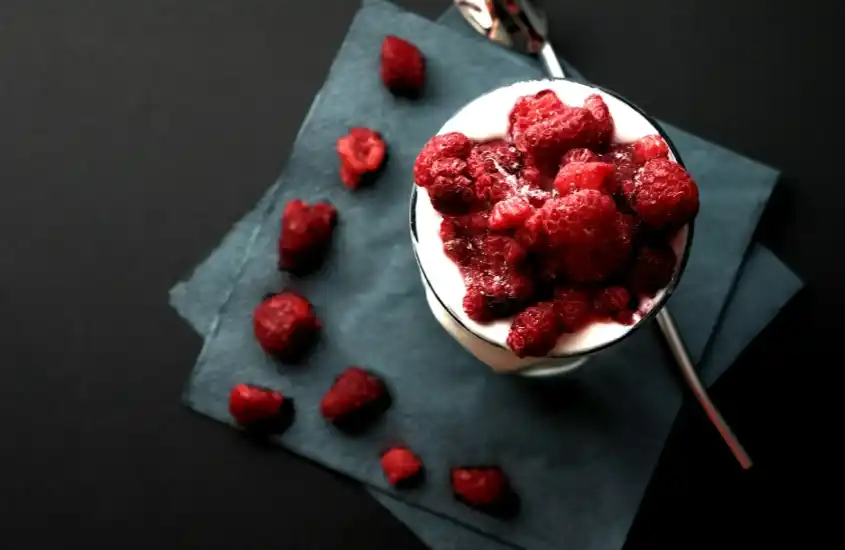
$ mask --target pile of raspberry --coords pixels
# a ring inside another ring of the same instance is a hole
[[[425,189],[435,209],[443,215],[440,231],[445,253],[460,267],[466,287],[463,306],[468,316],[481,324],[513,316],[507,344],[518,357],[547,355],[564,333],[574,332],[591,322],[612,320],[632,325],[642,299],[652,296],[671,281],[678,258],[669,244],[676,233],[696,216],[699,206],[698,187],[684,168],[669,159],[669,147],[657,134],[627,144],[613,143],[614,122],[601,95],[590,95],[581,106],[566,105],[552,90],[519,98],[511,111],[506,138],[476,143],[457,131],[435,136],[422,148],[414,167],[415,184]]]

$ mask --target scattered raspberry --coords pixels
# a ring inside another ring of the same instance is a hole
[[[584,326],[590,318],[592,307],[592,300],[587,292],[570,287],[563,287],[556,290],[554,300],[554,308],[564,332],[575,332]]]
[[[629,291],[625,288],[621,286],[609,286],[598,292],[594,300],[595,310],[600,313],[606,315],[611,316],[624,310],[627,308],[631,297]]]
[[[542,218],[543,231],[550,244],[554,246],[568,245],[595,248],[606,244],[610,227],[615,223],[618,216],[614,202],[610,197],[594,190],[578,190],[565,196],[547,201],[539,211]]]
[[[633,185],[633,177],[637,167],[633,158],[633,147],[629,144],[618,144],[611,146],[609,151],[600,157],[600,161],[612,164],[616,168],[614,172],[605,184],[607,191],[611,193],[622,193],[628,195]]]
[[[340,174],[343,184],[350,189],[356,189],[361,182],[362,176],[376,172],[381,166],[384,160],[386,152],[386,145],[379,133],[371,129],[358,127],[349,129],[349,134],[338,139],[336,146],[341,163]]]
[[[633,265],[629,274],[628,288],[635,294],[649,296],[668,285],[674,274],[677,259],[673,250],[669,244],[662,241],[655,241],[641,245],[635,252]]]
[[[633,143],[632,148],[634,162],[640,166],[644,164],[649,160],[659,158],[668,159],[669,154],[669,150],[668,146],[662,138],[658,135],[650,135],[644,137]]]
[[[383,40],[381,48],[381,63],[380,76],[385,86],[395,95],[414,96],[419,94],[423,86],[425,78],[425,60],[422,54],[415,45],[403,39],[393,35],[389,35]]]
[[[333,230],[336,224],[337,212],[333,206],[325,202],[319,202],[310,206],[303,201],[297,199],[288,203],[283,212],[280,237],[278,243],[278,268],[297,274],[303,274],[316,268],[321,264],[329,247]]]
[[[584,106],[594,117],[596,126],[596,146],[603,147],[609,144],[614,134],[614,124],[608,108],[601,96],[597,94],[592,94],[585,99]]]
[[[533,157],[537,166],[542,170],[556,170],[564,153],[570,149],[575,148],[588,147],[595,144],[597,140],[596,122],[590,112],[580,107],[569,107],[564,110],[532,124],[514,136],[514,142],[518,150]]]
[[[293,292],[287,291],[267,297],[255,308],[253,322],[256,339],[265,351],[287,361],[292,361],[299,358],[315,341],[322,325],[315,315],[311,305],[305,298]]]
[[[534,209],[527,200],[519,196],[512,196],[512,197],[497,203],[493,208],[491,212],[489,224],[490,229],[497,231],[505,230],[519,227],[533,214]]]
[[[499,467],[491,466],[483,467],[456,467],[451,469],[451,485],[453,493],[457,499],[472,507],[493,515],[510,516],[516,513],[518,506],[518,500],[510,485],[509,481],[504,473]]]
[[[592,189],[600,192],[605,190],[604,185],[605,180],[613,174],[614,168],[612,164],[600,162],[584,162],[582,163],[573,163],[565,164],[559,171],[554,182],[554,187],[561,195],[565,195],[573,191],[580,189]]]
[[[238,384],[231,390],[229,398],[229,412],[239,425],[246,427],[255,426],[275,418],[280,412],[285,398],[280,392],[258,386],[247,384]]]
[[[692,220],[698,214],[699,204],[698,187],[684,168],[668,159],[654,159],[649,161],[638,170],[634,177],[633,194],[631,198],[631,205],[644,223],[656,229],[681,227]]]
[[[544,357],[553,349],[561,332],[561,325],[553,302],[543,302],[528,307],[516,315],[512,323],[506,342],[509,348],[520,358],[529,356],[536,357]]]
[[[475,197],[479,203],[487,206],[491,206],[511,195],[512,189],[505,175],[497,173],[486,173],[480,175],[475,182]]]
[[[497,139],[475,144],[467,159],[469,174],[474,178],[478,178],[485,174],[500,174],[505,173],[514,174],[519,171],[521,162],[519,152],[511,145],[501,139]]]
[[[562,165],[575,162],[596,162],[600,159],[597,154],[590,150],[585,148],[575,148],[570,150],[563,155],[561,162]]]
[[[394,486],[409,486],[420,480],[423,469],[423,466],[420,460],[410,449],[400,447],[390,449],[381,456],[381,466],[389,483]]]
[[[320,410],[323,417],[337,426],[344,429],[357,429],[369,424],[383,412],[389,404],[389,396],[383,382],[378,376],[359,367],[352,366],[346,369],[336,378],[332,386],[323,397],[320,403]]]
[[[415,183],[421,187],[429,187],[434,181],[436,174],[432,173],[432,167],[437,160],[449,158],[466,159],[471,151],[474,143],[466,136],[458,132],[452,132],[433,137],[427,142],[418,155],[414,167],[414,175]]]

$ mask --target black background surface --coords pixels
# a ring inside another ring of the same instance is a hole
[[[180,405],[180,393],[201,341],[167,305],[167,289],[199,262],[277,177],[303,117],[358,6],[358,1],[68,1],[6,0],[0,4],[0,307],[0,531],[5,548],[67,547],[78,542],[89,548],[318,548],[421,549],[425,546],[354,483],[286,453],[247,446],[233,432],[189,412]],[[547,2],[555,47],[592,80],[619,91],[656,116],[782,169],[784,175],[758,235],[810,285],[745,352],[735,367],[714,387],[714,398],[758,464],[742,474],[694,403],[682,411],[629,537],[628,548],[758,547],[773,541],[799,541],[810,548],[831,515],[808,488],[831,492],[826,421],[837,402],[826,398],[841,360],[835,353],[842,310],[843,245],[841,111],[831,75],[837,70],[843,7],[834,4],[658,0],[586,2]],[[448,5],[444,0],[406,0],[399,3],[433,18]]]

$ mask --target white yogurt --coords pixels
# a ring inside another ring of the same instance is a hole
[[[566,80],[537,80],[517,83],[491,92],[472,101],[447,121],[437,134],[460,132],[475,140],[486,140],[506,136],[509,114],[518,97],[549,89],[554,90],[564,103],[581,106],[588,95],[597,93],[602,96],[609,109],[615,123],[614,142],[629,143],[647,135],[658,134],[658,130],[644,116],[624,102],[599,90]],[[418,240],[417,249],[419,260],[432,289],[451,315],[470,332],[495,345],[505,347],[512,320],[508,318],[485,324],[477,323],[468,317],[462,305],[466,289],[463,277],[457,265],[445,254],[439,232],[442,216],[433,208],[426,190],[417,188],[418,196],[415,207]],[[610,322],[595,322],[574,333],[562,335],[550,356],[569,357],[588,353],[621,338],[636,326]],[[678,259],[677,271],[680,267],[688,236],[688,228],[684,227],[671,243]],[[654,304],[661,303],[666,290],[661,290],[656,296],[640,304],[639,312],[648,312]],[[638,313],[634,320],[639,321],[642,316]]]

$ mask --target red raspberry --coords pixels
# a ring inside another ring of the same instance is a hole
[[[389,483],[394,486],[409,486],[418,481],[421,477],[423,466],[421,461],[411,450],[401,447],[388,449],[381,457],[381,466]]]
[[[538,250],[543,248],[545,244],[543,232],[543,214],[539,211],[535,211],[515,233],[515,239],[527,249],[532,250]]]
[[[505,474],[499,467],[491,466],[483,467],[456,467],[451,469],[451,487],[456,498],[466,504],[482,511],[496,515],[510,515],[516,512],[517,499]]]
[[[668,146],[662,138],[658,135],[650,135],[644,137],[633,143],[632,148],[634,162],[640,166],[644,164],[649,160],[659,158],[668,159],[669,154],[669,150]]]
[[[633,264],[629,276],[629,282],[628,287],[634,294],[650,296],[668,285],[674,275],[677,259],[673,250],[668,243],[661,241],[653,241],[642,245],[635,251]]]
[[[384,160],[386,152],[386,145],[379,133],[368,128],[350,128],[349,134],[338,139],[336,146],[341,163],[340,174],[344,185],[350,189],[356,189],[359,185],[363,175],[376,172],[381,166]]]
[[[585,148],[576,148],[570,150],[563,155],[561,162],[562,165],[575,162],[596,162],[600,159],[597,154],[590,150]]]
[[[428,187],[433,183],[436,176],[432,171],[432,167],[437,160],[451,158],[466,160],[473,147],[473,142],[463,134],[456,132],[433,136],[424,146],[417,157],[414,167],[414,175],[415,183],[421,187]]]
[[[489,227],[495,231],[500,231],[520,227],[526,219],[532,216],[534,209],[527,200],[519,196],[512,196],[512,197],[497,203],[493,208],[490,216]]]
[[[444,244],[444,251],[457,265],[465,265],[469,263],[473,249],[472,237],[486,234],[489,214],[485,212],[478,212],[469,215],[452,217],[453,216],[444,216],[440,228],[440,236]]]
[[[479,323],[485,323],[496,319],[508,317],[520,311],[531,298],[534,290],[533,281],[530,277],[516,269],[501,268],[494,272],[482,271],[474,274],[469,278],[467,291],[463,301],[464,309],[469,317]]]
[[[617,213],[612,227],[599,229],[593,234],[593,244],[564,247],[560,252],[559,260],[564,274],[571,280],[577,282],[599,282],[607,279],[614,275],[627,264],[631,253],[632,229],[630,222],[630,217]]]
[[[463,214],[471,210],[476,201],[475,191],[471,180],[463,176],[458,176],[454,178],[437,178],[434,183],[427,188],[427,191],[433,207],[439,212],[443,214],[456,215]]]
[[[504,235],[495,235],[491,234],[475,237],[473,247],[476,251],[474,266],[479,270],[494,271],[499,270],[502,266],[519,267],[527,257],[527,251],[519,242],[512,238]]]
[[[612,164],[615,170],[611,177],[605,182],[605,187],[609,193],[622,193],[627,197],[632,187],[632,182],[634,174],[637,168],[633,158],[633,147],[629,144],[616,144],[606,153],[600,156],[600,161]]]
[[[601,96],[597,94],[592,94],[585,99],[584,106],[593,116],[596,122],[596,144],[599,146],[605,146],[611,142],[614,134],[614,123],[607,106]]]
[[[383,412],[389,404],[389,396],[383,382],[378,376],[359,367],[352,366],[346,369],[336,378],[332,386],[323,397],[320,403],[320,410],[323,417],[338,427],[345,429],[354,429],[363,427],[369,424]]]
[[[631,297],[629,292],[626,288],[619,286],[609,286],[598,292],[594,300],[595,310],[600,313],[606,315],[611,316],[624,310],[627,308]]]
[[[254,332],[257,340],[265,351],[287,361],[298,359],[314,342],[322,325],[315,315],[311,305],[305,298],[294,292],[287,291],[267,297],[254,309]]]
[[[530,125],[522,132],[514,136],[515,146],[521,151],[534,157],[537,165],[543,170],[556,170],[564,153],[572,148],[587,147],[595,144],[597,140],[596,123],[589,111],[580,107],[569,107],[562,111]]]
[[[543,302],[528,307],[516,315],[512,323],[506,342],[509,348],[520,358],[529,356],[536,357],[544,357],[553,349],[561,332],[561,325],[553,302]]]
[[[697,215],[699,207],[699,196],[698,187],[684,168],[668,159],[654,159],[649,161],[635,173],[633,192],[631,199],[632,206],[644,223],[656,229],[681,227],[689,222]]]
[[[616,313],[614,316],[614,320],[618,323],[625,325],[632,325],[636,322],[635,315],[636,312],[626,309]]]
[[[565,332],[575,332],[584,326],[589,319],[592,309],[592,302],[588,293],[572,287],[563,287],[556,290],[554,300],[554,307],[560,323]]]
[[[529,126],[546,118],[556,113],[562,112],[567,107],[552,90],[543,90],[532,96],[524,96],[519,98],[516,102],[509,116],[509,123],[508,134],[512,140],[516,140]]]
[[[590,189],[600,191],[605,191],[604,183],[608,177],[612,175],[614,168],[611,164],[600,162],[585,162],[583,163],[573,163],[565,164],[559,171],[554,182],[554,186],[560,195],[565,195],[573,191],[580,189]]]
[[[518,172],[521,163],[519,153],[512,145],[501,139],[496,139],[489,141],[475,144],[467,159],[469,173],[474,178],[478,178],[485,174],[499,174],[504,173],[513,174]]]
[[[272,421],[279,417],[285,398],[282,393],[263,387],[247,384],[238,384],[232,388],[229,398],[229,412],[239,425],[252,428],[261,427],[271,427]]]
[[[280,237],[278,243],[278,268],[297,274],[302,274],[312,270],[320,265],[329,247],[333,230],[336,224],[337,214],[336,209],[331,205],[325,202],[319,202],[310,206],[303,201],[297,199],[288,203],[283,212]]]
[[[549,243],[554,246],[570,245],[594,248],[606,244],[609,227],[613,227],[618,215],[614,202],[610,197],[594,190],[578,190],[560,198],[552,199],[546,202],[539,212],[542,217],[542,229]]]
[[[507,198],[511,194],[512,189],[505,176],[498,173],[488,173],[486,174],[481,174],[475,182],[475,195],[478,202],[490,206],[494,205],[498,202]]]
[[[425,59],[419,49],[413,44],[403,39],[393,35],[389,35],[382,41],[381,52],[381,61],[380,76],[385,86],[395,95],[414,96],[419,94],[423,86],[425,78]]]

